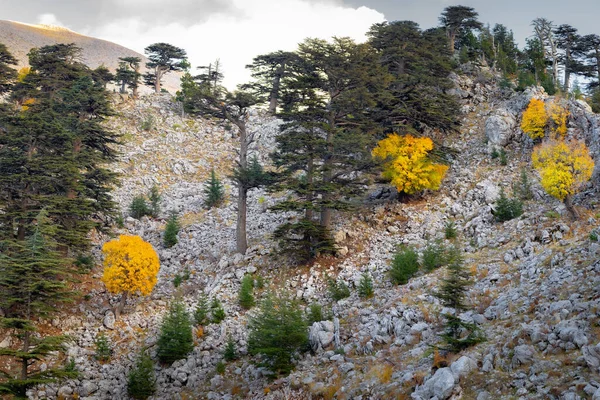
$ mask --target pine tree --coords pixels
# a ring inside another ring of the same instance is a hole
[[[167,249],[171,247],[178,243],[177,235],[180,228],[178,219],[177,214],[173,212],[167,221],[164,233],[163,240],[164,245]]]
[[[260,305],[259,313],[249,320],[248,351],[251,355],[260,355],[260,365],[264,366],[277,374],[288,374],[294,367],[293,359],[299,353],[308,350],[308,334],[301,310],[296,302],[286,297],[280,297],[268,296]]]
[[[160,212],[160,204],[161,196],[156,185],[153,185],[150,190],[149,195],[148,193],[148,198],[150,202],[150,215],[155,218],[157,218]]]
[[[184,70],[187,63],[186,57],[187,57],[186,51],[182,49],[167,43],[156,43],[146,47],[144,50],[148,60],[146,66],[151,72],[144,74],[145,83],[150,86],[154,87],[156,93],[161,93],[161,81],[164,75],[173,71],[180,71]]]
[[[496,219],[501,222],[509,221],[522,215],[523,211],[522,204],[518,198],[514,198],[510,199],[505,196],[504,188],[501,188],[500,195],[495,204],[495,208],[494,215]]]
[[[12,66],[17,64],[16,60],[3,43],[0,43],[0,95],[10,91],[14,82],[17,80],[17,73]]]
[[[29,234],[35,217],[40,209],[46,209],[49,216],[57,225],[57,237],[64,249],[83,249],[89,245],[88,232],[93,228],[99,228],[101,224],[98,214],[111,214],[114,210],[114,203],[109,193],[116,181],[116,175],[107,168],[107,164],[115,160],[118,136],[107,130],[102,122],[113,113],[103,83],[94,79],[93,72],[77,61],[80,50],[73,45],[59,44],[32,50],[29,54],[31,70],[23,79],[14,86],[10,96],[16,103],[28,98],[29,105],[1,114],[0,151],[0,227],[3,235],[22,240]]]
[[[485,340],[479,328],[473,323],[469,323],[462,320],[458,315],[470,309],[465,299],[466,294],[470,285],[472,285],[471,276],[469,272],[463,265],[463,260],[459,247],[454,247],[449,250],[448,261],[448,271],[446,277],[442,279],[441,285],[438,291],[434,293],[444,307],[451,308],[453,312],[448,312],[443,315],[445,322],[442,337],[445,341],[449,351],[457,352]]]
[[[295,64],[293,74],[287,79],[281,116],[286,123],[282,125],[281,134],[276,137],[277,147],[273,155],[273,162],[281,171],[272,191],[286,190],[292,192],[291,196],[275,206],[274,210],[299,213],[298,220],[281,225],[274,233],[284,251],[294,251],[294,256],[301,262],[320,254],[336,252],[330,234],[331,219],[334,211],[344,211],[352,208],[348,199],[362,193],[367,179],[361,172],[371,170],[373,163],[368,151],[373,146],[373,135],[368,133],[375,128],[367,112],[376,105],[374,91],[381,86],[381,76],[376,54],[370,46],[356,43],[348,38],[333,38],[330,42],[318,39],[308,39],[299,45],[298,54],[300,61]]]
[[[247,310],[251,308],[255,305],[255,302],[253,294],[253,279],[251,275],[245,275],[242,280],[241,286],[239,294],[239,302],[242,307]]]
[[[222,322],[225,318],[226,316],[225,311],[220,300],[215,297],[212,301],[210,305],[211,318],[210,322],[213,323],[218,323]]]
[[[229,334],[225,349],[223,354],[223,358],[227,361],[233,361],[239,358],[235,346],[236,344],[231,334]]]
[[[115,79],[120,85],[120,93],[126,93],[125,88],[127,87],[132,90],[132,98],[138,98],[138,89],[140,81],[141,73],[139,72],[141,59],[138,57],[121,57],[119,60],[119,66],[116,71]]]
[[[159,337],[157,343],[157,355],[160,361],[164,363],[170,363],[183,358],[193,349],[193,341],[192,326],[190,317],[181,299],[175,299],[172,303],[168,311],[161,324]]]
[[[62,378],[75,376],[74,372],[58,368],[41,369],[40,365],[48,354],[63,351],[63,343],[68,339],[64,336],[45,336],[37,330],[36,321],[41,317],[46,318],[51,316],[56,312],[59,305],[72,299],[73,293],[69,290],[68,285],[75,273],[71,260],[67,259],[58,251],[59,245],[54,239],[57,229],[49,218],[46,211],[42,210],[37,216],[30,235],[23,241],[5,238],[0,244],[0,294],[0,307],[5,313],[0,319],[0,325],[5,329],[11,330],[20,347],[0,349],[0,357],[7,357],[20,366],[18,371],[9,370],[0,371],[0,393],[8,393],[20,398],[26,398],[26,392],[29,388],[39,384],[50,383]]]
[[[209,323],[210,321],[209,315],[210,311],[208,303],[208,300],[205,294],[201,293],[198,298],[198,302],[196,308],[194,312],[194,320],[196,324],[201,326]]]
[[[219,207],[223,203],[225,194],[223,185],[216,175],[214,168],[211,171],[210,179],[205,182],[205,186],[204,193],[206,198],[205,199],[204,204],[206,208]]]
[[[128,395],[135,399],[144,400],[153,395],[156,390],[156,380],[154,372],[154,366],[152,360],[145,351],[142,351],[134,367],[130,371],[128,375],[127,390]]]

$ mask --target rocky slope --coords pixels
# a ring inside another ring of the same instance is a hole
[[[576,199],[583,217],[577,223],[569,219],[562,204],[544,194],[532,176],[534,199],[525,203],[525,213],[519,219],[497,224],[491,211],[502,187],[509,193],[522,168],[529,169],[532,144],[518,129],[520,114],[532,96],[546,97],[538,88],[516,95],[501,91],[485,80],[456,75],[456,94],[462,98],[464,115],[462,132],[435,138],[457,152],[442,189],[407,204],[383,200],[366,200],[359,213],[337,216],[335,237],[341,250],[339,258],[320,258],[312,265],[296,268],[283,265],[270,254],[273,246],[268,234],[289,215],[274,214],[267,208],[279,199],[256,189],[249,194],[249,250],[245,256],[234,254],[235,202],[231,181],[225,180],[230,198],[222,208],[207,211],[202,208],[202,184],[213,166],[224,177],[234,157],[235,132],[220,122],[182,118],[168,96],[147,96],[138,102],[119,104],[120,114],[110,125],[124,134],[126,145],[117,169],[124,174],[123,183],[115,195],[124,212],[134,195],[147,192],[154,183],[161,187],[163,217],[175,209],[184,223],[176,246],[165,250],[160,241],[165,219],[126,219],[122,233],[139,234],[154,245],[162,259],[159,282],[150,298],[130,299],[123,318],[116,322],[111,310],[116,301],[98,281],[102,271],[99,265],[84,285],[90,296],[51,323],[75,338],[68,351],[81,373],[80,379],[31,391],[31,399],[58,398],[102,399],[125,398],[126,375],[141,346],[149,346],[151,354],[162,315],[175,290],[173,280],[176,275],[190,277],[179,287],[191,311],[200,292],[219,297],[225,304],[227,319],[196,333],[196,347],[188,357],[169,366],[156,366],[158,392],[154,399],[231,398],[304,399],[312,398],[365,399],[600,399],[600,245],[590,240],[590,232],[598,227],[597,181]],[[227,364],[224,375],[216,372],[229,333],[245,355],[248,317],[256,311],[243,311],[236,302],[241,279],[246,271],[263,277],[268,289],[286,290],[308,304],[319,303],[331,318],[309,327],[313,352],[302,356],[295,371],[288,377],[270,381],[248,356]],[[405,286],[392,286],[387,274],[398,244],[410,244],[421,251],[428,242],[437,238],[444,241],[444,225],[453,220],[459,232],[457,241],[475,281],[468,298],[475,308],[460,317],[479,324],[488,340],[457,355],[445,356],[432,351],[441,331],[441,305],[433,295],[445,268],[415,277]],[[569,135],[584,137],[599,163],[599,120],[583,103],[570,101]],[[255,113],[251,125],[260,135],[255,151],[266,159],[280,122]],[[93,357],[95,336],[105,331],[116,351],[109,363],[99,364]],[[352,289],[351,297],[334,303],[327,294],[326,275],[344,280]],[[375,296],[362,300],[355,291],[362,273],[367,271],[374,279]],[[492,148],[504,147],[508,155],[507,166],[489,156]],[[99,245],[109,238],[97,237]]]

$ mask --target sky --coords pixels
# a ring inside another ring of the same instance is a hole
[[[348,36],[358,41],[365,40],[365,33],[372,24],[383,21],[410,20],[417,22],[423,28],[438,26],[438,17],[445,7],[459,4],[472,7],[479,13],[479,20],[486,24],[501,23],[513,30],[520,45],[524,45],[526,38],[531,35],[530,23],[535,18],[544,17],[558,24],[569,24],[578,28],[581,34],[600,33],[596,21],[600,12],[600,0],[588,0],[450,0],[168,0],[27,0],[26,4],[13,0],[0,0],[0,18],[26,23],[59,25],[80,33],[114,42],[142,53],[145,47],[155,42],[166,42],[185,49],[193,67],[207,65],[219,57],[225,76],[224,84],[230,88],[249,79],[249,72],[244,68],[255,56],[279,50],[294,50],[299,42],[308,37],[329,38],[333,36]]]

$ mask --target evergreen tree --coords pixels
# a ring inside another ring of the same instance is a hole
[[[17,78],[17,73],[12,66],[17,64],[16,60],[8,50],[4,44],[0,43],[0,95],[9,92]]]
[[[308,349],[308,334],[301,310],[296,302],[286,297],[279,297],[269,296],[261,303],[259,313],[249,320],[248,350],[249,354],[261,357],[260,365],[264,366],[277,374],[288,374],[294,367],[293,359],[299,353]]]
[[[118,137],[104,127],[103,122],[112,113],[103,82],[94,81],[92,72],[77,60],[79,49],[73,45],[60,44],[34,49],[29,53],[31,70],[13,89],[11,97],[16,100],[25,97],[34,101],[26,107],[1,114],[0,150],[0,228],[4,235],[22,240],[29,234],[32,222],[40,209],[46,209],[49,217],[57,224],[57,237],[65,248],[86,248],[89,244],[88,233],[90,229],[100,227],[100,220],[96,216],[101,213],[110,214],[114,209],[114,203],[109,193],[115,182],[116,175],[105,166],[116,159],[115,146]]]
[[[578,59],[582,56],[580,44],[581,38],[577,33],[577,29],[567,24],[564,24],[557,27],[554,31],[557,47],[561,52],[558,58],[559,62],[563,64],[564,80],[563,89],[565,93],[569,93],[570,87],[571,74],[581,72],[585,69]]]
[[[271,53],[257,56],[253,59],[252,64],[245,66],[252,71],[253,82],[244,86],[251,90],[259,96],[267,96],[268,110],[271,115],[275,115],[279,104],[283,96],[286,84],[285,80],[291,74],[293,64],[299,63],[299,59],[297,54],[293,52],[281,51]]]
[[[145,351],[142,351],[134,367],[130,371],[128,375],[127,390],[128,395],[135,399],[144,400],[153,395],[156,390],[156,380],[154,372],[154,366],[151,358],[147,355]]]
[[[368,150],[373,146],[373,135],[368,133],[375,127],[368,115],[368,110],[375,105],[374,90],[380,86],[381,70],[378,65],[375,52],[367,44],[357,44],[348,38],[333,38],[331,42],[318,39],[308,39],[299,45],[298,54],[301,62],[297,64],[293,76],[287,79],[285,101],[282,105],[282,117],[286,122],[276,139],[277,147],[272,157],[280,172],[277,181],[272,187],[273,191],[286,190],[293,194],[275,206],[274,210],[298,212],[298,220],[281,225],[274,233],[284,251],[292,251],[301,262],[320,253],[333,253],[335,249],[329,231],[333,210],[347,210],[351,207],[348,199],[362,193],[367,177],[359,173],[370,170],[374,164]]]
[[[235,346],[236,344],[231,334],[229,334],[225,349],[223,354],[223,358],[227,361],[233,361],[239,358]]]
[[[169,248],[173,246],[178,243],[177,235],[180,228],[178,219],[177,214],[173,212],[167,221],[163,237],[163,243],[166,248]]]
[[[146,67],[152,71],[144,74],[145,83],[150,86],[154,87],[156,93],[161,93],[161,80],[165,74],[174,71],[181,71],[185,68],[187,55],[185,50],[167,43],[156,43],[146,47],[144,50],[149,60],[146,64]]]
[[[239,302],[242,307],[246,310],[252,308],[255,304],[253,293],[253,279],[251,275],[245,275],[242,280],[239,296]]]
[[[226,316],[225,311],[220,300],[215,297],[212,301],[210,305],[211,317],[211,322],[214,323],[218,323],[222,322],[225,318]]]
[[[210,208],[215,207],[219,207],[223,203],[225,194],[223,185],[216,175],[214,168],[211,171],[210,179],[205,182],[205,186],[204,193],[206,198],[204,202],[205,207]]]
[[[500,195],[495,204],[495,208],[494,215],[497,221],[503,222],[511,220],[520,216],[523,212],[522,205],[521,201],[517,198],[510,199],[506,197],[505,193],[503,188],[501,188]]]
[[[478,14],[473,8],[465,6],[458,5],[456,6],[450,6],[445,8],[440,17],[439,20],[442,26],[446,30],[446,34],[448,38],[448,47],[451,53],[454,53],[455,49],[455,44],[457,37],[465,35],[473,29],[477,30],[481,29],[483,25],[477,20]]]
[[[416,23],[409,21],[397,21],[374,24],[368,32],[369,42],[377,51],[379,62],[389,76],[383,80],[385,87],[377,96],[377,106],[371,110],[371,117],[384,128],[385,133],[423,132],[427,127],[444,131],[453,131],[459,127],[458,117],[460,113],[458,102],[455,97],[446,93],[454,84],[447,78],[452,69],[452,65],[445,38],[441,29],[421,31]]]
[[[434,294],[441,302],[444,307],[451,308],[453,312],[448,312],[442,316],[445,320],[443,337],[449,350],[455,352],[459,351],[484,340],[483,336],[479,328],[473,323],[469,323],[462,320],[459,315],[470,309],[465,298],[469,287],[472,283],[470,273],[463,265],[463,260],[459,247],[453,247],[449,250],[448,259],[448,271],[446,277],[442,279],[441,287]]]
[[[116,71],[115,79],[120,85],[120,93],[126,93],[126,87],[132,90],[132,98],[138,98],[138,90],[141,76],[140,69],[141,58],[133,56],[135,57],[123,57],[119,58],[119,65]]]
[[[209,315],[210,311],[208,303],[208,299],[204,293],[201,293],[198,298],[198,302],[196,308],[194,312],[194,320],[197,325],[207,325],[210,321]]]
[[[157,343],[157,355],[160,361],[164,363],[170,363],[183,358],[193,349],[193,341],[192,326],[190,317],[181,299],[175,299],[172,303],[167,314],[163,319],[161,324],[159,337]]]
[[[150,215],[155,218],[157,218],[160,212],[160,204],[161,196],[156,185],[153,185],[149,193],[148,198],[150,202]]]
[[[239,144],[238,157],[234,179],[238,189],[237,206],[236,241],[237,252],[245,254],[247,247],[246,223],[247,215],[247,194],[249,190],[264,184],[260,179],[242,180],[236,177],[247,177],[253,166],[249,161],[249,146],[255,141],[255,132],[246,130],[251,108],[260,102],[260,98],[250,91],[242,88],[233,92],[229,91],[220,85],[222,75],[219,70],[209,66],[206,73],[185,81],[180,96],[184,101],[184,109],[189,113],[222,119],[226,120],[237,127],[239,135]]]
[[[11,330],[16,341],[21,345],[17,348],[8,348],[0,349],[0,357],[6,357],[20,366],[18,370],[0,370],[0,393],[8,393],[20,398],[26,398],[26,391],[35,385],[55,382],[58,378],[75,377],[74,372],[58,368],[40,368],[45,356],[51,353],[63,351],[63,343],[68,339],[64,336],[45,336],[38,331],[35,320],[52,316],[60,305],[72,299],[73,294],[67,286],[74,273],[72,261],[64,257],[58,250],[59,245],[54,239],[57,229],[49,218],[47,213],[44,209],[37,215],[29,236],[23,241],[7,238],[0,243],[0,294],[0,308],[5,312],[0,319],[0,325],[5,329]]]

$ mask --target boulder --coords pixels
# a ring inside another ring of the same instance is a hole
[[[490,149],[504,147],[510,143],[516,136],[517,132],[517,121],[514,115],[504,108],[499,108],[496,113],[488,118],[485,123],[485,133],[489,143]]]
[[[452,372],[457,379],[467,376],[469,373],[477,368],[477,364],[475,360],[467,356],[463,356],[456,360],[450,367]]]

